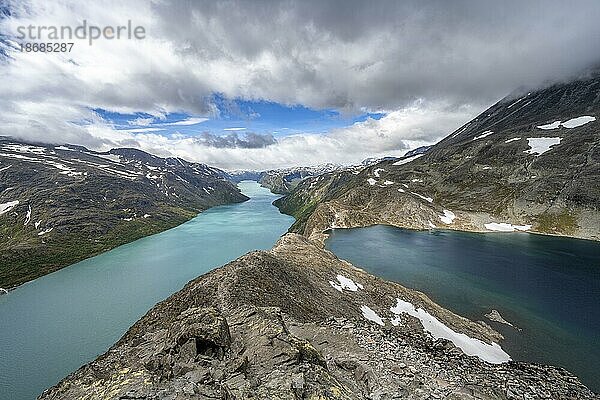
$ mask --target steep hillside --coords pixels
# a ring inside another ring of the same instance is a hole
[[[502,337],[483,323],[472,322],[437,306],[423,294],[372,276],[339,259],[298,235],[288,234],[270,251],[253,252],[191,282],[179,292],[154,307],[139,321],[105,354],[72,374],[39,397],[44,400],[91,399],[353,399],[524,399],[528,398],[585,399],[598,398],[564,369],[512,361],[497,343]]]
[[[212,206],[247,200],[235,186],[221,177],[222,171],[202,164],[192,163],[176,158],[160,158],[136,149],[116,149],[103,153],[94,152],[78,146],[31,145],[0,136],[0,287],[9,288],[61,268],[72,263],[147,235],[173,227],[193,217],[198,213]]]
[[[322,232],[328,228],[362,226],[381,223],[416,229],[440,228],[479,231],[501,230],[508,231],[520,230],[600,240],[600,96],[600,78],[595,76],[502,100],[437,144],[423,155],[417,154],[398,161],[386,161],[359,171],[343,171],[305,180],[288,196],[277,202],[282,211],[292,214],[298,219],[292,230],[323,240]]]

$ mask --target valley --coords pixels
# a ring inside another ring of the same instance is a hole
[[[271,250],[250,253],[189,283],[186,287],[154,307],[127,332],[109,352],[81,368],[42,395],[41,399],[67,399],[92,391],[100,399],[112,392],[144,399],[159,396],[208,396],[240,398],[255,393],[268,398],[385,398],[400,393],[419,398],[598,398],[564,368],[528,363],[532,360],[551,361],[576,368],[593,385],[594,371],[577,365],[587,356],[585,340],[574,339],[577,324],[569,325],[569,346],[578,346],[571,354],[558,349],[538,352],[544,341],[530,332],[536,325],[510,312],[502,301],[492,301],[484,312],[492,317],[485,323],[482,309],[475,313],[442,297],[440,302],[476,320],[468,320],[431,301],[427,295],[405,286],[403,276],[394,275],[393,267],[375,272],[400,283],[382,280],[324,250],[327,238],[341,229],[385,224],[444,238],[447,230],[490,233],[490,248],[501,248],[504,235],[533,233],[598,240],[598,219],[598,124],[600,80],[591,78],[503,100],[432,147],[398,158],[386,158],[362,165],[345,167],[296,180],[290,170],[257,176],[274,192],[289,193],[273,202],[281,211],[296,217],[288,231]],[[386,266],[390,261],[369,256],[370,239],[361,239],[349,247],[358,265]],[[505,267],[511,255],[507,250],[485,262],[473,254],[475,280],[484,278],[476,266],[478,262]],[[577,260],[591,275],[585,278],[592,287],[588,304],[595,304],[595,258]],[[531,283],[540,280],[533,259],[519,271],[531,275]],[[504,320],[498,307],[526,333],[496,323]],[[443,272],[452,282],[465,274],[446,265]],[[557,273],[580,279],[562,263]],[[547,337],[562,337],[561,328],[550,328]],[[449,296],[466,296],[470,286],[462,281],[463,290]],[[479,288],[473,301],[484,301],[487,295]],[[239,179],[258,177],[247,171],[238,173]],[[417,269],[418,259],[408,260]],[[340,348],[354,349],[349,355]],[[528,257],[536,251],[523,250]],[[437,300],[441,293],[431,289]],[[383,247],[375,252],[384,255]],[[533,308],[538,300],[530,299]]]
[[[243,194],[250,198],[246,202],[214,207],[203,212],[189,221],[169,230],[134,241],[36,279],[0,296],[0,372],[0,399],[32,400],[45,389],[55,384],[71,372],[108,350],[134,322],[156,303],[176,292],[188,281],[238,257],[249,251],[270,248],[292,223],[292,218],[280,213],[270,204],[276,197],[254,182],[241,182],[239,186]]]

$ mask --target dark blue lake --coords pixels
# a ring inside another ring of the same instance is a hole
[[[600,243],[589,241],[520,233],[490,233],[482,234],[447,231],[412,231],[386,226],[375,226],[365,228],[333,230],[326,246],[339,257],[347,260],[373,274],[424,292],[441,305],[461,315],[488,323],[505,336],[502,346],[514,359],[563,366],[575,374],[589,387],[596,392],[600,391]],[[483,316],[492,309],[498,310],[502,316],[521,330],[490,321]]]

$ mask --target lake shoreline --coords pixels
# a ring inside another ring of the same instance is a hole
[[[18,286],[7,295],[0,296],[0,318],[4,322],[0,329],[0,351],[5,357],[0,358],[0,370],[7,372],[0,377],[0,398],[11,398],[17,400],[30,400],[80,366],[107,350],[126,330],[150,308],[184,286],[187,282],[252,250],[271,248],[294,220],[270,205],[277,196],[253,182],[239,184],[252,197],[249,201],[210,208],[177,227],[134,241]]]
[[[583,367],[576,355],[595,365],[594,359],[600,360],[600,353],[588,348],[592,333],[578,339],[581,328],[591,333],[598,322],[592,307],[594,288],[593,255],[597,242],[554,236],[529,235],[519,237],[498,232],[482,236],[478,233],[446,230],[431,235],[427,231],[411,230],[385,225],[377,225],[363,228],[337,229],[329,235],[324,248],[371,274],[398,282],[427,294],[438,304],[473,320],[482,320],[491,325],[505,336],[504,344],[521,360],[554,364],[559,363],[571,370],[586,371],[587,383],[593,382],[593,369]],[[539,291],[545,304],[555,298],[558,304],[532,309],[527,304]],[[573,311],[567,311],[568,306],[592,321],[580,328],[571,323]],[[493,309],[498,310],[514,327],[489,320],[484,316]],[[475,279],[480,273],[479,264],[484,272],[504,258],[503,275],[493,270],[479,280]],[[561,294],[564,288],[583,304],[567,302]],[[549,267],[559,263],[561,251],[569,255],[563,262],[564,276],[558,267]],[[463,246],[459,255],[437,255],[448,251],[455,246]],[[504,280],[514,289],[497,291]],[[468,268],[461,268],[458,261],[467,262]],[[580,254],[579,265],[571,254]],[[556,337],[556,344],[544,337]],[[568,351],[572,346],[579,350],[574,352]],[[588,292],[586,303],[581,299]],[[557,254],[550,252],[552,248],[557,248]],[[454,288],[460,288],[460,292],[453,293]],[[485,250],[477,249],[475,242]],[[536,276],[544,277],[538,283]],[[362,243],[359,247],[354,240],[358,240]],[[586,282],[583,289],[579,281]],[[590,265],[578,267],[581,263]]]
[[[99,399],[111,394],[145,397],[191,395],[244,398],[252,394],[267,398],[325,397],[366,398],[402,393],[413,398],[464,397],[466,392],[498,397],[533,397],[541,393],[560,397],[591,398],[598,397],[566,370],[552,366],[500,360],[484,361],[490,354],[482,349],[494,345],[501,336],[487,325],[469,320],[437,305],[424,294],[358,269],[298,234],[285,234],[271,250],[251,252],[188,283],[184,288],[158,304],[131,327],[109,352],[76,371],[41,395],[43,400],[63,400],[80,397],[92,388]],[[446,340],[435,340],[442,325]],[[475,342],[480,350],[470,355],[466,354]],[[192,326],[196,337],[189,337]],[[427,322],[435,319],[437,326]]]

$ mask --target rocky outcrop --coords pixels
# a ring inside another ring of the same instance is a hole
[[[299,235],[288,234],[270,251],[252,252],[187,284],[182,290],[154,307],[123,336],[109,351],[40,395],[42,400],[77,399],[401,399],[522,399],[526,398],[577,399],[597,398],[564,369],[516,362],[491,363],[481,360],[480,355],[468,356],[461,349],[464,342],[440,339],[425,331],[421,321],[411,314],[391,311],[397,303],[412,304],[463,339],[487,348],[502,338],[486,324],[469,321],[437,306],[423,294],[372,276],[318,247]]]
[[[376,224],[385,224],[414,229],[451,229],[483,232],[497,230],[510,231],[525,230],[537,233],[600,240],[600,148],[600,77],[593,76],[565,84],[559,84],[536,92],[510,96],[494,105],[437,144],[423,155],[415,154],[398,161],[385,161],[358,171],[342,171],[304,180],[287,196],[275,203],[282,211],[295,216],[297,220],[291,230],[322,241],[326,230],[332,227],[357,227]]]
[[[209,207],[248,200],[233,184],[222,178],[222,171],[203,164],[193,163],[177,158],[160,158],[136,149],[116,149],[106,152],[94,152],[80,146],[59,146],[26,143],[0,136],[0,286],[10,288],[83,259],[139,238],[171,228],[188,220]]]

